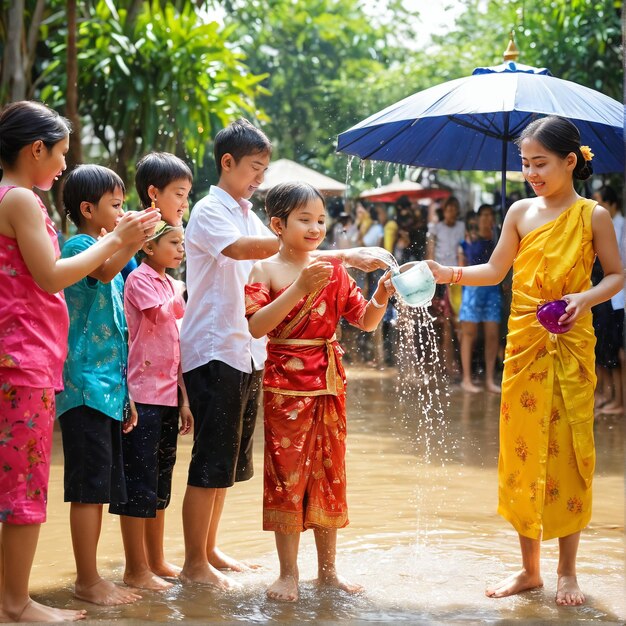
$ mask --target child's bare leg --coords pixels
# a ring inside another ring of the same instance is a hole
[[[183,527],[185,547],[185,560],[179,578],[184,582],[192,582],[214,586],[225,590],[236,587],[236,583],[212,566],[207,559],[207,544],[209,531],[212,521],[215,499],[220,489],[196,487],[188,485],[183,502]]]
[[[130,586],[157,591],[162,591],[172,587],[172,583],[167,582],[151,571],[148,565],[144,540],[145,519],[141,518],[122,515],[120,519],[120,523],[125,555],[125,569],[123,579],[126,584]]]
[[[608,376],[610,376],[612,385],[612,399],[602,407],[602,413],[611,414],[623,414],[624,410],[623,400],[622,379],[622,367],[612,368],[608,373]]]
[[[559,559],[557,571],[558,577],[556,597],[556,603],[559,605],[566,605],[571,606],[584,604],[586,598],[578,586],[576,574],[576,559],[580,535],[580,531],[571,535],[559,538]]]
[[[485,363],[486,385],[486,389],[493,393],[500,393],[501,387],[495,383],[495,366],[499,342],[499,322],[484,322],[485,346]]]
[[[315,528],[314,533],[318,558],[318,584],[328,586],[336,587],[350,593],[357,593],[363,590],[362,586],[351,583],[344,578],[338,575],[336,569],[336,547],[337,529]]]
[[[540,541],[519,535],[520,546],[522,555],[522,571],[511,575],[494,586],[489,588],[485,592],[487,596],[496,598],[510,596],[528,590],[543,586],[543,582],[540,573]]]
[[[102,504],[71,503],[70,512],[70,525],[73,547],[77,570],[77,574],[74,593],[77,598],[100,605],[114,605],[131,603],[138,600],[141,596],[101,578],[97,569],[97,547],[101,530],[102,518]]]
[[[206,553],[207,559],[210,565],[219,570],[228,570],[240,572],[258,568],[259,566],[246,563],[235,559],[223,553],[217,546],[217,534],[224,506],[226,493],[227,489],[218,489],[215,499],[206,545]]]
[[[268,598],[275,600],[294,602],[298,600],[299,595],[298,591],[299,575],[297,560],[299,544],[301,533],[292,533],[288,534],[277,532],[275,534],[276,546],[280,564],[280,574],[278,579],[268,588],[267,593]]]
[[[472,322],[461,321],[461,351],[462,381],[461,386],[463,390],[473,393],[477,393],[482,390],[472,383],[472,361],[473,349],[477,334],[477,324]]]
[[[40,524],[15,525],[3,524],[0,536],[0,622],[4,623],[25,622],[64,622],[84,619],[86,613],[84,610],[78,611],[58,609],[37,603],[30,599],[28,587],[31,570],[39,535]]]
[[[178,577],[181,571],[181,568],[168,562],[165,559],[163,545],[164,541],[165,509],[159,509],[156,513],[156,517],[147,519],[145,521],[144,535],[147,559],[150,570],[155,574],[162,577]]]

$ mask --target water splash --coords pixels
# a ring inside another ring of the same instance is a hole
[[[348,157],[346,165],[346,177],[345,181],[346,187],[346,195],[348,192],[348,190],[350,186],[351,181],[352,169],[353,162],[355,157],[351,155],[351,156]]]
[[[378,247],[364,247],[363,252],[369,256],[376,258],[380,260],[392,270],[393,273],[399,271],[399,265],[397,261],[393,255],[385,249]]]
[[[447,477],[456,446],[448,443],[453,440],[449,433],[449,427],[446,417],[446,410],[449,406],[449,396],[445,388],[445,370],[439,350],[439,342],[432,318],[426,308],[413,308],[399,301],[398,306],[398,343],[397,362],[399,373],[396,384],[399,413],[405,421],[418,420],[417,431],[415,437],[415,448],[423,463],[432,467],[440,473],[440,478],[436,483],[425,484],[418,480],[416,491],[417,507],[417,543],[426,545],[432,542],[432,537],[440,537],[430,522],[427,526],[421,518],[422,503],[436,508],[434,519],[441,520],[440,510],[445,500]]]

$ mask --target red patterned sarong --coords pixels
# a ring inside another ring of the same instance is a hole
[[[55,412],[54,389],[39,389],[2,383],[0,387],[0,522],[18,525],[43,523],[46,519],[46,508],[51,456],[52,434]]]
[[[345,406],[345,374],[341,362],[342,350],[333,334],[341,317],[358,326],[368,303],[340,263],[333,261],[334,271],[328,287],[304,297],[269,336],[268,353],[264,378],[264,408],[265,440],[263,529],[285,533],[296,533],[311,527],[340,528],[348,524],[345,466],[346,415]],[[246,286],[246,313],[249,317],[272,300],[267,285],[256,283]]]

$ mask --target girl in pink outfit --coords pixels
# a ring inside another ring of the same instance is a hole
[[[0,113],[0,268],[0,444],[1,465],[0,470],[0,622],[59,622],[83,619],[86,612],[57,609],[34,602],[29,596],[28,585],[41,523],[45,521],[53,420],[55,413],[55,391],[62,389],[62,369],[67,350],[68,316],[62,290],[90,273],[130,246],[137,246],[151,235],[159,216],[157,211],[126,214],[112,233],[104,234],[100,241],[83,253],[60,261],[56,230],[34,188],[47,191],[66,168],[65,157],[69,147],[70,122],[38,102],[22,101],[8,105]]]
[[[184,257],[183,228],[160,221],[151,239],[143,245],[144,261],[129,276],[125,285],[125,312],[128,326],[129,342],[127,385],[132,409],[138,416],[136,427],[122,439],[122,444],[127,494],[127,503],[111,503],[110,512],[119,514],[126,559],[124,582],[131,587],[162,591],[173,585],[162,577],[176,577],[180,570],[165,561],[163,550],[164,512],[170,501],[172,476],[176,456],[177,434],[188,434],[194,424],[182,375],[178,324],[184,313],[184,283],[169,276],[165,269],[178,269]]]

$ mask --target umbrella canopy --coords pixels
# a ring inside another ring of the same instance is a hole
[[[551,76],[547,70],[523,65],[510,61],[494,67],[477,68],[471,76],[446,82],[417,93],[375,114],[338,136],[338,151],[365,159],[444,169],[502,171],[522,169],[518,149],[512,142],[531,121],[541,116],[553,114],[568,118],[579,128],[583,144],[589,145],[594,153],[593,169],[597,174],[624,170],[623,106],[617,101],[589,88]]]
[[[346,188],[345,184],[288,159],[280,159],[271,163],[266,172],[264,182],[259,188],[259,192],[265,193],[270,189],[278,184],[288,182],[305,182],[310,184],[322,192],[327,195],[343,195]]]
[[[435,199],[446,198],[451,195],[450,191],[438,188],[426,188],[416,182],[404,180],[404,181],[395,180],[390,183],[374,189],[370,189],[361,193],[360,198],[375,202],[395,202],[402,196],[406,196],[410,199],[415,199],[428,198]]]

